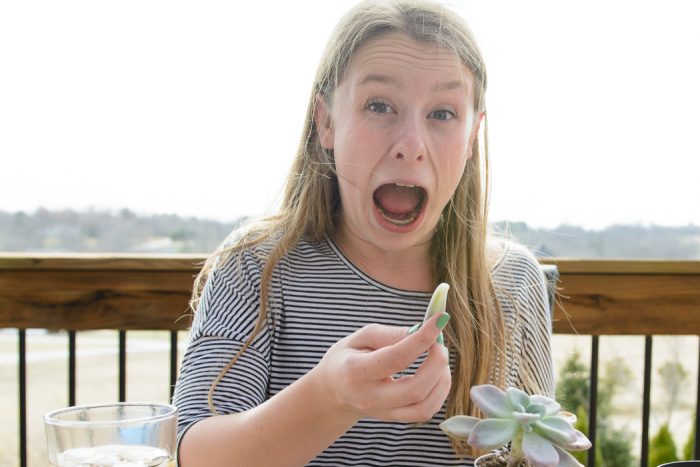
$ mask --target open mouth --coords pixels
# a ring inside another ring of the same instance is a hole
[[[399,226],[403,226],[411,224],[418,216],[422,208],[427,197],[426,191],[421,187],[414,185],[409,185],[398,183],[385,184],[376,189],[373,195],[373,199],[376,206],[384,219],[393,224]]]

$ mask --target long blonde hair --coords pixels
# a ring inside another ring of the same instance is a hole
[[[279,212],[254,224],[235,243],[220,248],[206,262],[195,282],[191,306],[196,309],[206,280],[216,261],[223,262],[234,253],[263,242],[272,242],[273,246],[264,262],[261,279],[260,314],[252,334],[239,352],[221,372],[209,392],[210,408],[216,413],[212,400],[216,385],[256,337],[265,323],[269,303],[268,294],[273,268],[303,238],[313,242],[333,237],[340,200],[337,179],[331,157],[321,145],[314,117],[316,95],[321,94],[329,103],[356,51],[370,39],[393,32],[402,33],[420,42],[431,43],[454,53],[471,72],[474,79],[474,111],[485,114],[486,71],[480,52],[468,28],[458,15],[433,2],[408,0],[364,1],[348,12],[337,26],[322,57],[309,100],[301,142],[286,184],[285,196]],[[453,370],[453,384],[447,400],[447,416],[479,413],[468,396],[471,385],[490,382],[503,386],[505,379],[505,329],[491,277],[487,249],[488,163],[487,152],[487,125],[485,120],[483,132],[484,147],[482,154],[478,137],[473,141],[472,154],[452,199],[445,208],[431,245],[435,283],[446,282],[452,285],[448,305],[452,318],[445,333],[445,340],[456,360]],[[458,455],[473,454],[466,444],[452,441]]]

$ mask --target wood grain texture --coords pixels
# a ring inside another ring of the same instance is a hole
[[[188,303],[194,278],[205,257],[198,255],[52,255],[0,254],[0,328],[97,329],[187,329],[191,323]],[[543,263],[557,265],[560,274],[558,303],[554,312],[554,329],[555,333],[607,335],[628,334],[653,334],[700,335],[700,261],[669,261],[591,260],[548,258]]]

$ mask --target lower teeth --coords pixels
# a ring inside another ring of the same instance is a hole
[[[380,208],[380,212],[383,218],[395,225],[404,226],[402,225],[407,225],[411,223],[415,220],[417,216],[417,212],[412,212],[409,218],[403,219],[398,219],[390,217]]]

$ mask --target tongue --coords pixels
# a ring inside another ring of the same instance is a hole
[[[382,186],[375,191],[374,197],[375,201],[385,213],[397,216],[405,216],[411,213],[416,207],[420,201],[419,188],[403,187],[392,184],[382,185]]]

